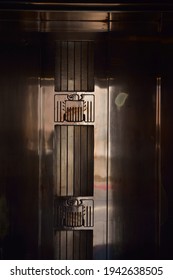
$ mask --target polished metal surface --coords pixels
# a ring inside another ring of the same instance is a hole
[[[135,11],[131,13],[125,10],[121,12],[117,11],[106,11],[102,12],[96,11],[90,11],[86,12],[78,11],[74,11],[71,13],[67,11],[59,12],[44,10],[39,11],[35,10],[31,11],[23,11],[17,10],[16,12],[7,10],[1,11],[0,9],[0,31],[6,30],[6,32],[10,32],[12,25],[14,33],[15,32],[23,31],[28,32],[32,31],[35,32],[52,32],[57,33],[68,32],[70,36],[70,32],[106,32],[111,30],[117,32],[125,34],[131,34],[154,35],[154,33],[159,31],[162,27],[166,30],[167,28],[171,30],[172,22],[172,14],[171,10],[167,11],[163,11],[155,10],[148,12],[144,12],[143,10]],[[57,40],[61,40],[58,37]],[[70,40],[69,36],[68,40]],[[79,36],[79,40],[81,39]]]
[[[171,68],[173,60],[172,49],[171,16],[157,12],[151,13],[84,13],[70,13],[28,12],[13,14],[9,22],[10,13],[0,15],[1,22],[0,55],[1,60],[0,93],[1,100],[0,105],[0,204],[6,212],[3,236],[0,235],[1,257],[5,259],[136,259],[171,258],[173,249],[172,236],[173,229],[172,222],[172,160],[173,156],[172,145],[172,75]],[[94,92],[71,92],[72,96],[67,92],[57,92],[55,80],[56,41],[94,41]],[[15,21],[15,34],[9,32]],[[62,104],[65,108],[61,114],[57,113]],[[68,29],[72,22],[76,25]],[[88,107],[84,110],[85,101]],[[66,27],[61,27],[64,21]]]
[[[4,40],[4,35],[1,33],[0,60],[1,58],[0,71],[0,96],[1,100],[0,105],[0,131],[1,135],[0,140],[0,197],[5,198],[6,204],[6,220],[0,221],[0,225],[1,229],[6,228],[5,236],[3,238],[3,244],[0,236],[2,248],[2,258],[6,259],[21,259],[25,258],[32,259],[38,258],[38,203],[39,167],[39,118],[38,114],[39,106],[39,71],[40,63],[39,61],[40,47],[39,39],[28,33],[26,44],[26,34],[22,33],[15,41],[7,36],[9,41]],[[3,209],[1,214],[3,216]]]
[[[159,194],[156,182],[156,152],[155,147],[157,140],[155,133],[156,129],[156,107],[157,79],[155,75],[155,65],[148,70],[148,62],[155,62],[157,58],[156,47],[155,43],[146,43],[118,40],[111,33],[107,38],[104,34],[95,40],[95,122],[93,123],[94,131],[94,210],[93,247],[93,259],[141,258],[153,258],[157,255],[158,237],[158,200]],[[61,124],[55,127],[58,138],[62,134],[63,141],[58,142],[54,138],[54,146],[58,148],[60,153],[63,157],[57,158],[56,153],[52,152],[57,160],[54,166],[54,178],[58,169],[65,186],[59,192],[66,191],[59,195],[67,195],[67,189],[66,182],[71,173],[66,174],[66,168],[72,161],[66,161],[68,148],[67,136],[71,134],[66,132],[72,130],[71,126]],[[52,134],[54,129],[53,120],[53,106],[55,89],[54,79],[42,79],[42,91],[45,98],[43,110],[44,125],[51,131],[47,134]],[[71,233],[66,234],[56,230],[54,237],[54,244],[59,244],[57,240],[62,243],[72,245]],[[68,258],[66,251],[66,244],[61,249],[61,255],[58,255],[59,247],[54,247],[54,253],[59,259]],[[51,205],[51,201],[45,195],[45,204]],[[76,128],[78,130],[83,129],[79,121]],[[69,195],[73,195],[73,189],[78,185],[74,184]],[[49,75],[53,74],[53,60]],[[42,227],[42,240],[44,240],[44,227]],[[64,164],[61,168],[61,162],[64,157]],[[79,135],[75,134],[76,139],[80,139]],[[65,134],[59,133],[62,128]],[[85,164],[87,158],[81,161]],[[42,213],[42,220],[46,214]],[[105,45],[105,37],[108,41]],[[75,165],[73,171],[77,170]],[[59,182],[54,184],[60,186]],[[52,231],[49,229],[50,237]],[[100,60],[100,56],[105,58]],[[82,151],[80,147],[80,157]],[[109,71],[109,77],[106,76]],[[131,67],[133,62],[133,70]],[[72,252],[74,254],[75,247]]]

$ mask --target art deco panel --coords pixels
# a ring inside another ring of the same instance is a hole
[[[83,92],[81,91],[89,92],[94,91],[94,80],[93,57],[93,41],[56,41],[56,51],[55,74],[55,91],[59,92],[60,91],[65,92],[72,91]]]

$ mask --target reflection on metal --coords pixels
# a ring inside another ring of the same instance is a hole
[[[55,103],[54,101],[55,107],[55,114],[54,118],[55,122],[65,122],[63,121],[70,122],[94,122],[95,118],[95,99],[94,95],[90,94],[80,94],[82,95],[76,94],[68,94],[70,95],[64,94],[56,94],[55,97]]]
[[[124,92],[120,92],[116,97],[115,99],[115,103],[118,108],[120,108],[124,105],[127,98],[128,98],[128,94]]]
[[[93,227],[94,223],[93,212],[93,200],[91,199],[83,198],[65,197],[55,198],[55,229],[69,229],[74,228],[72,229],[79,228],[83,228]]]
[[[82,91],[89,92],[94,91],[94,82],[93,59],[93,41],[58,41],[56,44],[56,52],[55,75],[55,91],[59,92],[60,91],[66,91],[64,92],[73,91]]]

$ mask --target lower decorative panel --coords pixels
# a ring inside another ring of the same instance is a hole
[[[91,230],[73,230],[69,231],[64,230],[60,231],[56,231],[54,234],[54,238],[55,244],[54,255],[55,259],[60,260],[86,260],[93,259],[93,231]]]

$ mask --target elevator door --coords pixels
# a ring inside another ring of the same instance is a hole
[[[39,187],[40,205],[39,239],[41,258],[70,259],[105,259],[136,258],[155,258],[157,253],[158,235],[158,191],[157,184],[159,132],[159,92],[160,78],[154,68],[156,56],[154,44],[129,41],[129,37],[119,41],[114,34],[78,34],[69,35],[65,34],[44,34],[41,54],[42,66],[40,100],[41,107],[40,114],[40,139],[41,149],[40,160],[41,164],[40,173],[41,182]]]

